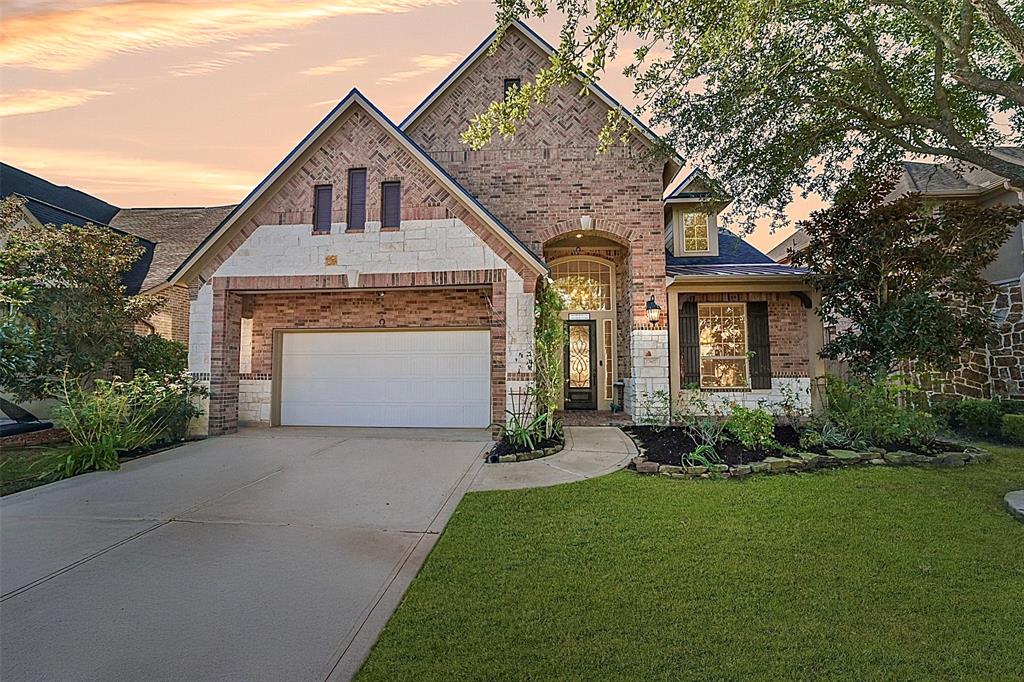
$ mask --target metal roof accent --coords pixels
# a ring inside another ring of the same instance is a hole
[[[810,273],[807,268],[800,268],[779,264],[765,264],[671,265],[666,268],[668,276],[682,277],[802,277]]]

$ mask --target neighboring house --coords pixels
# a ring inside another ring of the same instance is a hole
[[[716,225],[722,205],[712,202],[701,172],[673,183],[683,163],[677,158],[657,159],[658,138],[631,115],[628,140],[603,154],[596,147],[609,110],[622,108],[600,88],[558,87],[511,141],[498,140],[481,151],[471,151],[458,138],[473,115],[545,66],[552,48],[519,23],[490,54],[490,36],[397,127],[356,89],[346,96],[168,277],[167,286],[191,285],[190,370],[210,383],[208,433],[232,432],[240,422],[291,425],[440,426],[481,427],[503,421],[532,383],[534,293],[542,278],[551,277],[569,298],[566,409],[606,410],[616,402],[633,414],[641,397],[693,384],[741,402],[777,399],[792,391],[805,405],[820,343],[809,293],[796,269],[780,265]]]
[[[998,328],[998,340],[988,347],[966,353],[954,370],[944,373],[930,373],[918,375],[923,388],[931,394],[998,398],[1024,398],[1024,257],[1024,236],[1022,224],[1018,224],[1000,248],[995,259],[981,274],[996,287],[997,293],[989,303]],[[1020,193],[1008,188],[1006,180],[988,171],[960,162],[938,164],[907,162],[903,164],[903,172],[892,195],[896,197],[916,192],[930,201],[970,201],[984,207],[999,205],[1018,205],[1022,199]],[[807,234],[799,230],[770,251],[769,255],[779,263],[790,263],[793,254],[807,247]],[[1013,147],[1000,147],[994,152],[1016,162],[1024,162],[1024,149]]]
[[[188,343],[189,321],[189,302],[187,285],[168,286],[167,278],[195,248],[223,219],[232,207],[193,208],[123,209],[76,189],[57,185],[5,163],[0,163],[0,197],[19,196],[25,200],[24,220],[39,225],[53,224],[59,227],[66,224],[83,226],[87,223],[108,228],[120,234],[135,237],[144,252],[124,278],[125,287],[130,295],[156,293],[166,297],[166,302],[138,332],[142,333],[155,332],[166,338]]]

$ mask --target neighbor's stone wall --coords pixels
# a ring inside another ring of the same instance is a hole
[[[929,397],[950,398],[966,397],[975,398],[1024,398],[1024,288],[1019,281],[1000,286],[997,294],[988,304],[992,314],[997,323],[997,341],[986,348],[969,351],[962,356],[958,365],[948,372],[925,372],[915,373],[911,366],[910,372]]]

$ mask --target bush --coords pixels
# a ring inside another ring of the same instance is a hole
[[[189,420],[202,414],[192,400],[207,391],[184,374],[169,382],[167,377],[153,378],[141,369],[131,380],[125,381],[115,377],[113,381],[96,380],[91,389],[81,382],[65,377],[61,385],[61,403],[54,411],[55,417],[68,432],[74,445],[66,459],[45,472],[41,478],[59,478],[95,470],[118,468],[116,453],[144,448],[157,443],[184,439]]]
[[[951,426],[971,436],[978,437],[994,437],[1000,435],[1003,413],[999,403],[990,400],[964,399],[954,404],[951,419]]]
[[[1024,414],[1024,400],[1003,399],[996,402],[1004,414],[1015,414],[1019,415]]]
[[[183,343],[166,339],[154,333],[146,336],[135,336],[127,348],[126,355],[131,368],[133,372],[140,370],[155,376],[179,375],[187,370],[188,347]]]
[[[826,414],[824,420],[841,433],[850,446],[861,448],[871,446],[909,445],[919,447],[932,443],[938,431],[936,420],[931,413],[903,406],[913,402],[917,389],[902,382],[897,378],[875,381],[866,380],[846,382],[835,377],[829,377],[826,383]]]
[[[749,450],[771,448],[775,447],[774,438],[774,418],[769,412],[759,409],[751,409],[740,406],[734,406],[725,426],[726,430],[742,445]]]
[[[1001,431],[1003,439],[1010,443],[1017,444],[1024,444],[1024,414],[1006,414],[1002,416],[1001,425]]]

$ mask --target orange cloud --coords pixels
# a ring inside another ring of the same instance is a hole
[[[195,197],[197,188],[220,203],[223,197],[241,197],[251,190],[259,178],[253,173],[195,163],[131,157],[105,151],[50,149],[39,147],[4,145],[4,161],[55,182],[86,188],[101,197],[108,191],[153,197],[153,205],[168,205],[168,196],[185,191]]]
[[[354,68],[365,65],[369,61],[369,57],[350,57],[340,59],[330,64],[313,67],[307,69],[300,72],[301,75],[312,76],[318,76],[329,75],[348,71]]]
[[[268,53],[287,46],[289,43],[260,43],[257,44],[239,47],[229,51],[219,57],[199,61],[173,68],[169,72],[170,76],[181,77],[201,75],[219,70],[256,55]]]
[[[428,73],[452,66],[465,56],[459,53],[449,53],[440,55],[433,55],[427,54],[414,57],[410,60],[414,68],[396,72],[386,77],[379,79],[376,83],[386,85],[412,79]]]
[[[77,106],[94,98],[109,95],[107,91],[84,89],[71,89],[59,91],[39,89],[23,89],[21,90],[0,92],[0,118],[21,115],[45,112]]]
[[[320,19],[343,15],[399,13],[427,6],[453,4],[455,0],[297,0],[285,2],[278,0],[182,0],[173,3],[150,0],[90,0],[68,8],[46,3],[28,12],[7,11],[0,41],[0,64],[58,71],[78,71],[117,53],[128,53],[173,46],[194,46],[235,39],[245,35],[303,26]]]

